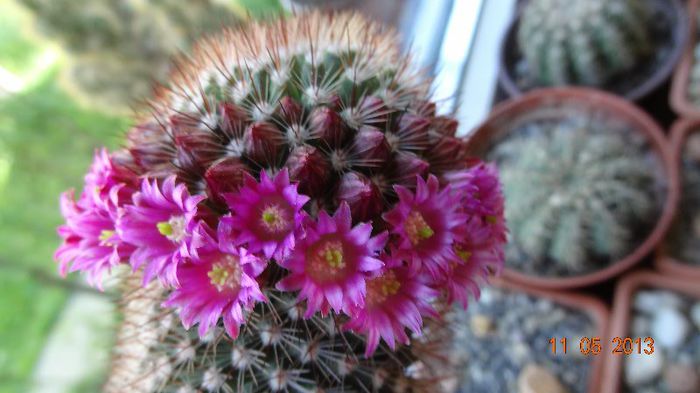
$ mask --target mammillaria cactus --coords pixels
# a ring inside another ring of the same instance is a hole
[[[611,78],[634,67],[642,59],[651,53],[648,25],[650,13],[643,1],[633,0],[600,0],[580,1],[558,0],[530,0],[524,7],[517,33],[518,45],[527,62],[528,74],[541,85],[562,85],[571,84],[595,86],[601,86]]]
[[[437,115],[427,93],[427,81],[411,69],[408,58],[400,54],[394,35],[354,14],[312,14],[231,30],[200,44],[192,57],[181,60],[169,86],[161,88],[151,105],[153,112],[128,133],[127,150],[111,153],[99,151],[77,202],[69,192],[61,200],[67,223],[58,230],[64,241],[56,255],[62,271],[84,271],[92,284],[99,285],[101,276],[119,264],[129,264],[139,275],[140,287],[124,295],[124,319],[108,391],[135,391],[435,391],[440,370],[430,368],[431,336],[417,338],[445,305],[456,301],[465,306],[487,273],[501,268],[505,238],[504,207],[497,174],[492,166],[465,158],[454,119]]]
[[[659,206],[655,188],[654,165],[645,152],[643,141],[623,126],[614,125],[604,119],[574,116],[560,120],[542,120],[526,123],[509,138],[497,146],[491,154],[499,163],[507,202],[506,215],[512,233],[514,249],[526,255],[508,255],[508,262],[523,269],[565,275],[586,273],[631,251],[657,217]]]
[[[685,213],[676,217],[674,224],[669,232],[666,248],[677,260],[694,265],[700,265],[700,213],[697,208],[700,204],[700,134],[694,132],[687,137],[681,158],[682,190],[682,196],[679,209]]]

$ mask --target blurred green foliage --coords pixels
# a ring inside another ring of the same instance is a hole
[[[163,73],[171,54],[200,33],[217,29],[235,18],[234,13],[259,17],[279,12],[278,0],[196,0],[184,2],[179,0],[123,1],[91,0],[89,10],[97,3],[112,3],[111,13],[121,6],[137,7],[122,12],[117,19],[97,13],[87,24],[81,26],[75,13],[87,0],[19,0],[25,5],[48,6],[53,16],[32,19],[26,8],[18,8],[16,1],[0,0],[0,289],[0,393],[28,392],[32,373],[46,339],[70,291],[71,283],[79,282],[77,276],[64,283],[58,277],[52,255],[59,243],[55,228],[62,222],[58,202],[60,193],[69,188],[79,189],[95,148],[104,145],[116,148],[130,123],[126,118],[95,111],[79,103],[107,103],[107,110],[129,105],[123,94],[134,95],[150,87],[151,79]],[[63,84],[71,72],[77,72],[92,89],[81,89],[80,100]],[[7,74],[21,80],[20,92],[7,91]],[[100,381],[89,380],[75,389],[81,392],[93,391]],[[55,43],[67,49],[68,56],[47,59],[46,54],[55,54]],[[114,84],[116,90],[103,92],[100,83]],[[64,30],[64,23],[78,23],[78,30]],[[120,22],[131,19],[129,27],[118,26]],[[200,8],[215,3],[216,11]],[[41,26],[42,35],[34,33],[36,26]],[[122,77],[136,79],[125,83]]]

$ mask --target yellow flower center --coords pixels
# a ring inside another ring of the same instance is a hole
[[[263,209],[261,216],[261,220],[263,227],[269,231],[274,233],[281,232],[287,229],[290,221],[286,217],[286,215],[282,208],[277,204],[272,204]]]
[[[397,294],[401,288],[401,284],[392,270],[379,277],[368,280],[366,284],[367,291],[366,302],[371,306],[382,304],[389,298]]]
[[[338,276],[342,274],[347,265],[344,254],[343,246],[340,240],[327,240],[315,248],[310,249],[310,253],[307,257],[307,269],[309,274],[316,280],[322,282],[334,281]]]
[[[473,254],[473,253],[469,251],[464,249],[461,245],[457,244],[453,246],[453,248],[457,256],[464,262],[467,263]]]
[[[496,224],[498,221],[498,217],[491,215],[487,215],[485,218],[488,223],[494,225],[492,224]]]
[[[103,244],[107,246],[111,246],[112,245],[109,241],[112,236],[114,236],[115,232],[114,230],[102,230],[99,236],[99,239],[102,243]]]
[[[185,237],[185,220],[184,216],[173,216],[167,221],[158,222],[156,226],[160,234],[164,236],[170,240],[174,242],[178,242],[182,241]]]
[[[410,241],[414,246],[419,244],[421,242],[430,238],[434,235],[434,230],[430,227],[421,213],[414,210],[409,215],[405,224],[405,229]]]
[[[227,255],[219,261],[213,264],[210,270],[207,274],[212,285],[216,287],[219,292],[221,292],[227,289],[234,290],[239,288],[241,277],[241,271],[238,257],[231,255]]]

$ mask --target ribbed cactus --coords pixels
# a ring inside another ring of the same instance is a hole
[[[530,0],[524,6],[517,33],[518,45],[527,63],[527,73],[538,85],[577,85],[602,86],[613,77],[631,69],[652,52],[649,28],[650,14],[643,0],[589,0],[581,1],[559,0]]]
[[[700,212],[698,208],[700,204],[700,134],[691,132],[686,141],[686,145],[681,158],[682,188],[682,196],[679,209],[684,214],[678,214],[669,232],[665,250],[680,261],[695,265],[700,265]]]
[[[235,22],[236,18],[231,9],[216,0],[181,1],[177,0],[120,0],[19,0],[35,14],[38,28],[50,38],[59,42],[70,54],[69,64],[63,72],[62,80],[83,102],[113,111],[130,111],[134,103],[149,96],[153,80],[161,80],[168,71],[171,57],[179,50],[187,49],[194,38]]]
[[[199,44],[192,56],[180,61],[169,85],[161,88],[150,106],[153,111],[128,133],[127,150],[114,153],[99,151],[77,202],[69,192],[61,200],[66,223],[58,231],[64,241],[56,254],[62,272],[83,271],[95,286],[112,267],[126,262],[141,275],[142,289],[130,280],[109,391],[202,391],[217,392],[291,391],[300,392],[361,391],[435,392],[449,368],[435,365],[441,324],[431,325],[445,305],[458,302],[465,307],[486,275],[502,266],[505,237],[504,208],[498,177],[493,167],[464,157],[462,143],[455,135],[457,121],[435,114],[435,105],[429,101],[427,80],[412,70],[407,57],[401,54],[394,34],[354,14],[309,14],[228,31]]]
[[[688,85],[687,89],[688,95],[687,99],[696,106],[700,106],[700,44],[696,43],[693,52],[693,62],[690,71]],[[698,23],[700,23],[700,15],[698,18]]]
[[[492,154],[499,163],[507,202],[506,213],[513,240],[514,248],[526,255],[509,255],[508,263],[524,270],[564,275],[584,273],[622,256],[631,251],[655,220],[659,205],[655,185],[654,165],[646,152],[643,139],[626,128],[609,124],[603,119],[589,119],[576,116],[562,120],[540,120],[524,125],[498,146]]]

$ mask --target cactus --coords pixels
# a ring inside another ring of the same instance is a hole
[[[395,391],[434,392],[449,367],[436,367],[442,335],[439,320],[447,304],[460,302],[465,308],[488,273],[502,266],[506,229],[499,181],[494,167],[465,157],[454,119],[437,115],[428,95],[429,81],[411,69],[408,57],[400,53],[395,35],[355,14],[308,13],[291,19],[252,24],[200,42],[192,56],[180,60],[169,85],[160,87],[150,105],[152,112],[127,133],[126,149],[113,153],[99,150],[77,202],[70,191],[61,198],[66,224],[58,229],[63,242],[55,254],[61,272],[80,271],[98,288],[104,274],[125,263],[140,275],[129,277],[124,294],[124,318],[107,391],[239,391]]]
[[[654,166],[648,157],[642,138],[622,126],[616,126],[603,119],[574,116],[563,120],[530,122],[514,132],[513,136],[498,145],[492,154],[499,163],[507,202],[506,212],[515,248],[524,253],[524,257],[509,253],[508,262],[526,270],[564,275],[585,273],[605,263],[625,255],[636,245],[640,235],[644,235],[658,214],[658,199],[655,190]]]
[[[652,52],[648,28],[650,13],[643,1],[633,0],[600,0],[580,1],[558,0],[530,0],[524,7],[517,32],[517,43],[527,63],[527,74],[540,85],[563,85],[570,84],[594,86],[603,86],[612,78],[630,70]]]
[[[666,246],[668,251],[678,260],[693,265],[700,265],[700,212],[698,208],[700,201],[700,134],[694,133],[688,136],[682,157],[681,171],[682,175],[682,196],[679,209],[683,214],[677,216],[669,232]]]
[[[274,291],[268,293],[271,303],[261,303],[251,316],[253,320],[236,340],[231,340],[222,329],[212,331],[202,340],[197,334],[186,330],[177,321],[177,314],[159,307],[165,296],[163,289],[156,284],[143,288],[138,275],[125,278],[122,290],[124,295],[120,303],[123,320],[119,330],[110,374],[103,389],[104,393],[131,392],[137,393],[158,392],[225,392],[276,391],[305,392],[328,391],[321,388],[336,387],[336,391],[359,391],[435,392],[437,387],[448,374],[443,370],[437,370],[447,329],[436,325],[430,336],[417,340],[411,348],[405,347],[395,351],[383,346],[370,358],[363,357],[364,342],[359,335],[339,331],[333,318],[316,315],[307,320],[302,318],[303,308],[288,294]]]
[[[194,38],[229,24],[235,23],[237,19],[231,10],[213,0],[180,1],[166,0],[147,1],[131,0],[121,1],[99,0],[20,0],[36,17],[38,29],[44,34],[58,41],[70,54],[68,65],[61,75],[61,81],[81,101],[111,112],[128,112],[134,102],[148,98],[151,92],[152,81],[166,75],[169,68],[170,58],[180,50],[186,49]]]
[[[696,105],[700,106],[700,43],[696,42],[694,45],[692,65],[690,71],[689,79],[688,84],[688,98],[690,102]],[[700,23],[700,12],[695,15],[696,21],[696,25]]]

